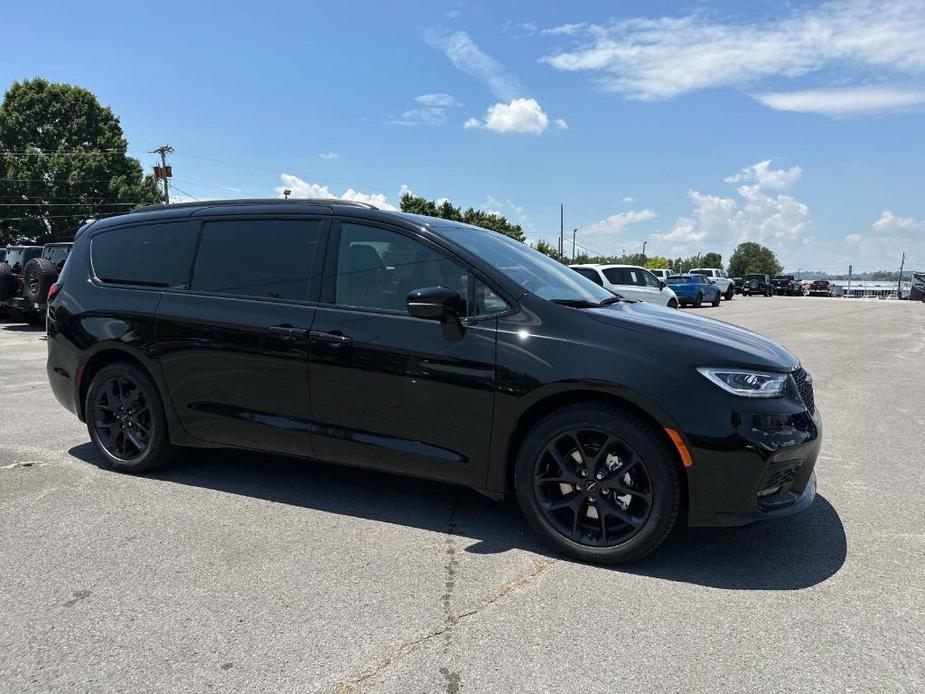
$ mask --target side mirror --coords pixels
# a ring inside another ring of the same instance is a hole
[[[460,321],[460,317],[466,315],[466,302],[456,291],[443,287],[430,287],[413,290],[406,297],[408,314],[415,317],[428,320],[434,320],[444,323]]]
[[[666,282],[662,280],[659,280],[658,285],[660,291],[663,290],[666,286]]]

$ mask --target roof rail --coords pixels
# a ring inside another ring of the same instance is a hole
[[[293,204],[297,203],[319,205],[354,207],[373,210],[380,209],[373,205],[365,202],[332,198],[316,198],[312,199],[300,198],[283,199],[279,198],[255,198],[253,199],[231,199],[196,201],[168,204],[154,204],[136,208],[134,212],[193,207],[209,207],[231,205],[284,204]]]

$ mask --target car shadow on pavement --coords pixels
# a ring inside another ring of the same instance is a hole
[[[12,332],[45,332],[46,329],[44,325],[35,325],[27,323],[2,323],[0,326],[0,330]],[[1,322],[4,319],[0,319]]]
[[[489,555],[517,549],[562,559],[533,534],[513,503],[497,503],[471,490],[437,482],[279,456],[224,449],[187,449],[173,465],[146,476],[166,482],[209,489],[300,507],[445,533],[448,529],[453,508],[452,532],[461,538],[477,540],[464,551]],[[814,505],[798,515],[768,523],[733,529],[676,529],[655,553],[637,564],[610,569],[617,572],[727,589],[796,590],[816,585],[835,574],[846,560],[846,537],[838,513],[826,499],[818,495]],[[71,447],[70,456],[106,470],[104,461],[91,443]]]

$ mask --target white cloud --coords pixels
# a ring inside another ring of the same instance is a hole
[[[769,246],[786,257],[792,256],[796,248],[810,240],[811,213],[808,206],[790,195],[778,194],[772,192],[793,185],[800,179],[802,171],[797,165],[789,169],[772,169],[768,160],[744,168],[736,174],[725,179],[728,183],[744,183],[736,189],[738,197],[724,197],[693,190],[687,194],[693,208],[690,214],[678,218],[671,229],[653,234],[654,239],[669,244],[668,254],[675,255],[704,250],[699,247],[705,240],[715,249],[727,255],[735,245],[744,241],[755,241]]]
[[[876,233],[888,233],[896,235],[907,235],[925,232],[925,219],[918,220],[911,217],[899,217],[889,210],[884,210],[879,218],[873,223],[872,228]]]
[[[814,113],[836,117],[902,110],[925,103],[925,91],[904,89],[869,87],[824,89],[787,92],[773,92],[758,94],[754,97],[763,104],[779,111]]]
[[[485,211],[502,215],[515,222],[523,227],[529,226],[529,221],[523,206],[513,203],[510,199],[500,200],[487,193],[484,207]]]
[[[771,160],[765,160],[744,168],[734,175],[723,179],[728,183],[753,183],[764,189],[782,189],[787,188],[799,181],[803,172],[799,166],[794,166],[789,169],[771,169]]]
[[[429,44],[443,51],[455,66],[486,85],[498,99],[508,101],[522,95],[524,90],[518,79],[500,62],[480,49],[466,32],[458,31],[450,34],[442,34],[435,32],[430,32],[425,36]]]
[[[717,20],[715,14],[701,12],[679,17],[635,18],[602,24],[566,25],[546,31],[552,34],[571,37],[576,46],[541,59],[557,70],[594,72],[605,89],[639,100],[659,100],[706,88],[748,85],[769,77],[794,78],[845,64],[865,68],[917,74],[925,71],[925,9],[921,0],[899,0],[877,2],[873,0],[841,0],[791,12],[777,21],[739,22]]]
[[[569,129],[568,123],[562,118],[557,118],[554,122],[557,128],[566,130]]]
[[[308,182],[292,174],[283,173],[279,176],[284,184],[275,188],[278,197],[284,197],[283,190],[291,190],[290,198],[338,199],[369,203],[381,209],[388,210],[394,210],[399,209],[388,202],[386,196],[380,193],[368,194],[349,188],[339,196],[332,193],[327,186]]]
[[[848,263],[855,263],[856,272],[859,265],[866,269],[891,269],[898,270],[902,254],[906,252],[906,270],[925,270],[925,219],[917,219],[910,217],[899,217],[889,210],[884,210],[866,233],[852,233],[845,236],[841,246],[832,249],[829,255],[847,270]]]
[[[547,129],[549,122],[549,118],[535,99],[514,99],[509,103],[497,103],[487,109],[484,119],[469,118],[464,123],[464,128],[484,128],[499,133],[520,133],[539,134]]]
[[[623,202],[629,204],[635,202],[635,198],[631,196],[626,196],[623,198]]]
[[[407,126],[422,125],[444,125],[447,121],[447,113],[449,109],[461,105],[452,95],[444,93],[432,93],[417,96],[414,100],[417,105],[413,108],[405,111],[398,117],[391,120],[391,124]]]
[[[647,208],[639,211],[633,211],[619,212],[609,216],[604,219],[579,229],[582,234],[598,235],[603,234],[619,234],[624,232],[630,226],[656,218],[657,214],[652,210]]]
[[[319,158],[326,160],[334,160],[339,159],[340,154],[333,152],[329,151],[324,153],[319,153]]]

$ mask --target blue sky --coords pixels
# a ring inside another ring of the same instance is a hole
[[[0,85],[35,76],[87,86],[120,117],[133,153],[148,167],[154,158],[145,151],[170,143],[177,191],[197,198],[277,195],[286,186],[299,196],[333,194],[397,206],[401,190],[501,212],[524,226],[531,240],[557,238],[560,202],[564,204],[566,229],[578,228],[578,245],[593,252],[638,251],[646,240],[648,254],[679,255],[719,249],[726,258],[739,240],[755,240],[775,248],[789,269],[864,270],[896,267],[904,249],[912,265],[925,268],[925,0],[808,2],[482,2],[239,3],[7,2],[0,9],[4,38]]]

